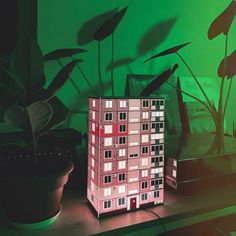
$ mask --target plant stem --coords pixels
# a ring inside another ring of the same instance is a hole
[[[28,117],[30,125],[31,133],[32,141],[31,139],[32,145],[32,152],[34,161],[34,165],[37,166],[38,164],[36,149],[37,149],[36,146],[37,145],[36,140],[35,133],[33,128],[32,121],[28,108],[26,108],[26,110]]]
[[[226,99],[224,106],[223,113],[223,118],[225,115],[226,109],[228,101],[231,88],[233,77],[232,79],[231,77],[230,82],[227,92]]]
[[[114,96],[114,81],[113,74],[114,76],[113,72],[114,68],[113,69],[114,55],[114,34],[112,34],[112,40],[111,55],[111,84],[112,92],[112,96]]]
[[[101,68],[101,55],[100,54],[102,53],[100,52],[101,50],[100,46],[101,48],[100,41],[98,41],[98,75],[100,87],[102,88],[102,83]]]
[[[85,80],[89,86],[90,88],[97,97],[97,94],[93,87],[88,78],[82,70],[80,66],[78,65],[80,64],[76,64],[76,68],[78,69],[82,76]],[[74,57],[72,56],[71,55],[71,59],[74,60]]]
[[[193,78],[197,84],[202,93],[206,99],[207,102],[210,108],[213,111],[212,105],[210,101],[202,87],[197,78],[188,64],[181,55],[177,52],[176,53],[178,56],[182,61],[189,71]]]
[[[70,81],[74,87],[78,94],[82,93],[81,92],[80,90],[74,81],[69,74],[68,77]],[[59,60],[61,59],[57,59],[57,61],[61,67],[62,69],[63,67],[63,65],[61,61]]]

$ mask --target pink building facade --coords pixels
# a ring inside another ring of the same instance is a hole
[[[128,98],[99,98],[89,97],[88,146],[88,165],[87,188],[87,198],[97,213],[98,218],[102,214],[121,210],[128,211],[149,205],[154,205],[163,203],[164,183],[163,179],[164,171],[164,100],[157,98]]]

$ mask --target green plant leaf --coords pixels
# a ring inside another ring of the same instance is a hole
[[[94,36],[94,39],[98,41],[100,41],[113,34],[120,22],[124,16],[126,12],[128,7],[126,7],[121,10],[121,11],[116,12],[114,16],[110,19],[105,22],[104,24],[99,27]]]
[[[32,127],[33,132],[37,132],[42,130],[43,129],[48,125],[52,118],[53,114],[53,110],[50,104],[46,102],[40,101],[38,102],[36,102],[27,107],[26,106],[26,111],[27,111],[31,127]]]
[[[66,81],[69,77],[69,75],[77,63],[82,61],[80,59],[77,59],[73,60],[67,64],[57,73],[55,77],[46,90],[45,93],[46,98],[48,98],[52,96]]]
[[[4,121],[8,124],[19,129],[25,130],[29,130],[30,126],[29,125],[29,119],[25,110],[23,107],[16,105],[12,105],[14,106],[9,107],[6,111],[4,115]]]
[[[32,39],[26,39],[28,40],[23,40],[18,43],[17,46],[13,52],[12,57],[11,63],[10,72],[18,78],[20,82],[24,87],[27,92],[26,91],[28,98],[25,100],[30,101],[32,93],[31,88],[37,83],[38,79],[42,76],[43,70],[43,57],[40,49],[36,41]]]
[[[112,67],[115,68],[130,64],[131,63],[136,59],[132,57],[125,57],[120,59],[119,59],[113,62],[113,64],[111,63],[108,64],[106,68],[107,71],[110,71]]]
[[[171,54],[175,53],[181,49],[182,48],[191,43],[192,42],[188,42],[188,43],[181,44],[170,48],[159,53],[151,57],[144,61],[145,64],[146,62],[155,58]]]
[[[173,18],[159,22],[146,31],[144,35],[142,37],[138,44],[137,49],[139,55],[143,55],[153,50],[158,46],[166,39],[174,25],[177,19],[176,17],[174,18]]]
[[[84,45],[89,43],[94,40],[94,36],[99,27],[104,24],[107,20],[112,18],[116,12],[117,12],[118,8],[117,8],[107,11],[95,16],[92,18],[86,21],[81,27],[77,34],[77,43],[80,45]]]
[[[62,49],[57,49],[48,53],[43,56],[45,62],[46,61],[53,60],[57,60],[61,58],[68,57],[70,57],[76,54],[80,53],[87,52],[87,50],[79,48],[66,48]]]
[[[156,77],[156,79],[155,79],[146,86],[140,94],[140,96],[148,96],[154,91],[157,89],[171,77],[174,73],[178,67],[178,64],[175,64],[173,67],[168,69]]]
[[[218,76],[222,78],[225,77],[232,78],[235,74],[236,76],[236,50],[234,50],[234,52],[230,55],[223,59],[220,63],[218,69]]]
[[[215,38],[217,36],[222,33],[225,35],[229,33],[228,32],[235,16],[236,12],[236,1],[232,0],[230,3],[224,10],[221,14],[217,16],[211,24],[208,30],[208,38],[211,39]]]

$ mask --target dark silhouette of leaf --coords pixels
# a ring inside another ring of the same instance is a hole
[[[27,93],[28,97],[26,100],[29,101],[32,94],[31,88],[33,87],[33,86],[38,80],[42,75],[43,71],[43,57],[41,51],[38,44],[37,43],[34,39],[26,39],[28,40],[23,40],[19,42],[12,55],[11,65],[10,72],[18,78],[20,82],[24,87]]]
[[[85,45],[89,43],[94,40],[94,36],[99,27],[104,24],[107,20],[112,18],[117,11],[119,9],[117,8],[111,10],[100,14],[88,20],[84,23],[80,29],[77,34],[77,43],[80,45]]]
[[[52,96],[66,81],[68,79],[69,75],[73,69],[76,64],[82,60],[76,59],[74,60],[73,60],[64,66],[57,74],[46,90],[45,93],[46,97],[48,98]]]
[[[151,82],[146,86],[140,94],[140,96],[148,96],[154,91],[157,89],[165,82],[169,79],[171,75],[173,75],[177,68],[178,68],[178,64],[176,64],[172,67],[174,68],[170,68],[159,75]]]
[[[61,58],[68,57],[70,57],[76,54],[80,53],[87,52],[87,50],[79,48],[66,48],[62,49],[57,49],[48,53],[43,56],[45,62],[46,61],[53,60],[57,60]]]
[[[1,148],[5,146],[17,146],[26,147],[26,143],[23,139],[18,136],[19,135],[14,134],[8,135],[10,134],[4,134],[6,135],[1,135],[0,144],[0,146]],[[1,128],[3,126],[1,125],[0,125]],[[8,132],[10,131],[5,131]]]
[[[113,34],[120,22],[124,16],[126,12],[128,7],[126,7],[121,10],[121,11],[116,12],[114,16],[110,19],[108,20],[102,25],[98,29],[95,33],[94,38],[95,40],[100,41]]]
[[[37,101],[39,102],[32,103],[30,106],[26,107],[27,115],[28,113],[30,125],[33,132],[37,132],[42,130],[43,129],[48,125],[52,118],[53,114],[53,110],[51,106],[48,102],[42,101]],[[20,120],[20,117],[19,118]]]
[[[170,32],[177,19],[178,18],[172,18],[156,24],[152,27],[144,34],[139,43],[137,49],[139,55],[143,55],[149,52],[154,49],[162,43],[166,38]]]
[[[208,30],[208,38],[211,39],[215,38],[217,36],[222,33],[225,35],[227,34],[230,28],[232,22],[236,13],[236,1],[231,1],[230,3],[224,10],[221,14],[216,17],[216,18],[211,24]]]
[[[30,130],[29,118],[27,114],[27,113],[23,107],[16,105],[14,105],[7,109],[7,110],[4,115],[4,121],[11,126],[15,127],[19,129],[26,130]]]
[[[233,53],[222,60],[218,68],[218,76],[223,78],[224,77],[232,78],[235,74],[236,76],[236,49]],[[225,63],[225,59],[226,61],[226,66]]]
[[[46,78],[44,73],[43,73],[33,86],[32,89],[33,92],[31,101],[29,102],[33,102],[37,101],[35,99],[39,94],[40,92],[43,88],[46,82]]]
[[[192,42],[188,42],[188,43],[181,44],[170,48],[159,53],[151,57],[144,61],[145,64],[147,61],[148,61],[158,57],[164,56],[166,55],[175,53],[182,48],[191,43]]]
[[[109,63],[106,68],[107,71],[110,71],[112,67],[114,68],[120,67],[124,65],[127,65],[131,63],[136,59],[131,57],[130,57],[127,57],[123,58],[116,60],[113,62],[113,66],[112,65],[112,63]]]

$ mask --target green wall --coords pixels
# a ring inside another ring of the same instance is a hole
[[[118,27],[115,34],[115,59],[119,59],[125,57],[134,57],[137,59],[129,65],[133,73],[159,73],[168,66],[178,62],[180,66],[176,74],[191,80],[189,73],[175,55],[164,57],[143,65],[143,61],[152,55],[162,50],[175,45],[191,41],[192,43],[186,47],[181,52],[182,56],[187,60],[198,77],[207,77],[208,80],[218,81],[216,73],[219,61],[224,57],[224,39],[223,34],[211,41],[207,39],[207,31],[209,26],[212,21],[228,4],[230,0],[200,0],[196,1],[190,0],[174,0],[170,1],[162,0],[85,0],[38,0],[38,37],[39,43],[44,53],[59,48],[74,47],[78,47],[76,39],[77,32],[85,21],[102,12],[113,9],[117,6],[122,7],[129,6],[124,18]],[[88,86],[76,68],[71,75],[79,88],[82,91],[80,95],[69,81],[57,94],[62,99],[64,103],[75,111],[86,111],[87,95],[93,95]],[[176,19],[165,38],[166,29],[160,30],[160,34],[154,37],[161,37],[157,46],[151,51],[143,55],[139,55],[137,48],[143,35],[153,26],[169,19]],[[85,61],[79,65],[94,86],[98,82],[97,67],[97,43],[94,41],[86,45],[80,45],[79,47],[87,49],[87,53],[77,55]],[[102,79],[108,81],[110,74],[106,72],[106,66],[110,61],[111,38],[107,38],[102,43],[101,51],[102,55]],[[123,95],[126,76],[128,72],[126,65],[115,69],[114,73],[115,81],[115,91],[116,95]],[[82,130],[86,130],[86,115],[77,113],[67,122],[72,126]],[[236,118],[236,112],[231,98],[226,116],[228,132],[231,132],[232,120]],[[46,64],[46,72],[48,76],[48,83],[59,66],[56,62],[50,62]],[[234,24],[230,31],[229,48],[229,52],[232,52],[235,47],[235,38],[236,28]],[[111,95],[110,89],[108,89],[105,95]],[[236,84],[233,83],[232,94],[236,87]],[[217,96],[214,91],[213,98]],[[68,60],[64,59],[64,63]]]

